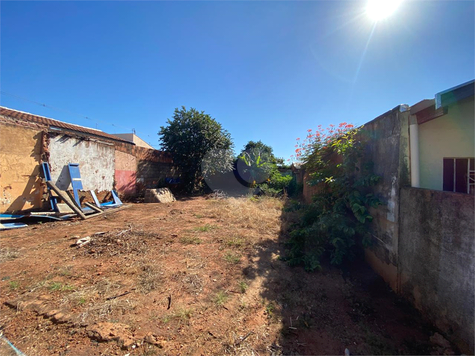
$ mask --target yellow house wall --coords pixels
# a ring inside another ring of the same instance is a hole
[[[43,191],[39,174],[39,166],[41,157],[42,131],[9,124],[0,123],[0,213],[11,213],[32,208],[40,208],[42,200]]]
[[[471,100],[464,100],[448,107],[448,114],[425,123],[419,125],[420,175],[420,187],[435,190],[443,190],[443,158],[459,157],[461,158],[470,157],[474,157],[475,153],[474,140],[474,102],[472,96]]]

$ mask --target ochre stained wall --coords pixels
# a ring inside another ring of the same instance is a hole
[[[34,208],[41,208],[42,201],[43,189],[39,175],[39,166],[41,157],[42,131],[9,124],[0,123],[0,213],[12,213],[16,211],[24,210]]]
[[[136,178],[137,162],[136,157],[130,154],[116,150],[115,155],[115,187],[118,192],[127,195],[132,195],[136,194]]]

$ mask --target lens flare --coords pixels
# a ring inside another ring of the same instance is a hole
[[[378,21],[388,17],[393,14],[403,1],[401,0],[369,0],[367,4],[366,11],[367,15],[374,21]]]

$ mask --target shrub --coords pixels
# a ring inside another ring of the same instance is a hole
[[[297,152],[298,157],[304,160],[305,168],[311,172],[310,184],[318,187],[318,191],[313,197],[313,203],[306,207],[303,211],[300,223],[290,232],[289,249],[285,259],[292,265],[301,264],[309,271],[321,269],[321,258],[325,252],[329,254],[331,264],[339,265],[346,260],[354,257],[356,245],[360,242],[365,246],[370,244],[369,227],[372,217],[369,212],[369,207],[375,207],[381,203],[370,191],[369,187],[376,184],[380,177],[372,173],[372,165],[363,160],[364,143],[358,130],[343,122],[336,131],[331,124],[327,133],[320,129],[315,135],[308,136],[306,141]]]

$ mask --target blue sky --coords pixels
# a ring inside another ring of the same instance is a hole
[[[158,131],[178,106],[192,107],[210,114],[230,132],[238,152],[250,140],[260,140],[272,146],[277,156],[289,158],[293,153],[296,138],[305,136],[307,129],[343,122],[362,124],[402,103],[411,105],[425,98],[433,98],[434,94],[474,78],[474,1],[405,1],[392,16],[375,24],[364,14],[366,1],[334,1],[226,2],[1,2],[1,62],[0,73],[1,105],[113,133],[131,132],[134,128],[138,135],[158,148]],[[32,102],[44,103],[45,107]]]

